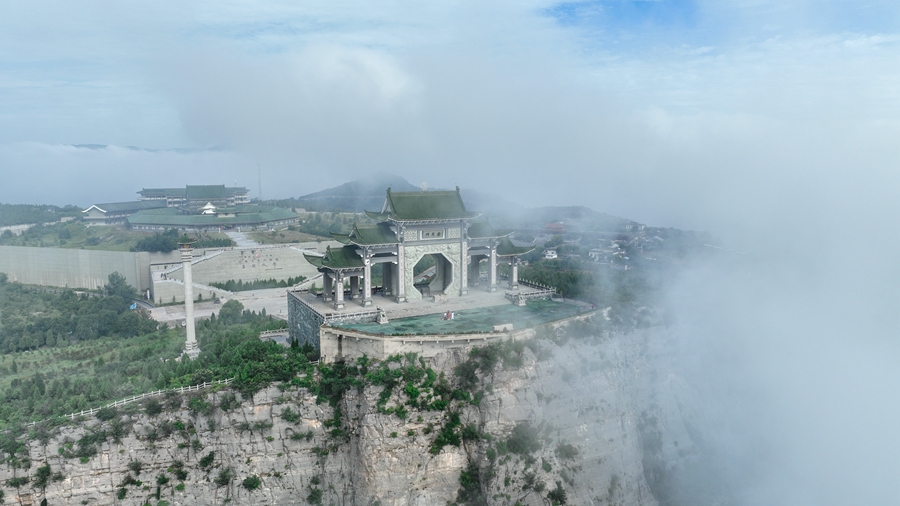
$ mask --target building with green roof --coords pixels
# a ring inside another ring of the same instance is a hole
[[[298,215],[287,209],[272,206],[244,205],[220,208],[210,205],[194,211],[169,207],[140,210],[126,219],[133,230],[159,231],[174,228],[184,232],[211,231],[219,231],[229,229],[267,229],[295,224],[298,222]]]
[[[128,217],[137,212],[144,210],[161,208],[165,208],[165,203],[157,201],[132,201],[130,202],[125,202],[94,204],[82,211],[85,222],[89,224],[111,225],[125,222]]]
[[[141,201],[164,201],[167,207],[188,208],[194,209],[199,208],[209,203],[218,207],[232,207],[249,204],[249,190],[244,187],[228,187],[224,185],[188,185],[183,188],[144,188],[138,192]]]
[[[510,232],[495,231],[479,213],[467,211],[457,186],[455,191],[392,192],[388,187],[381,212],[366,212],[368,216],[379,221],[376,225],[354,225],[348,234],[332,233],[332,237],[344,246],[329,249],[324,256],[307,255],[307,259],[323,274],[325,301],[333,303],[335,309],[344,309],[344,280],[349,281],[349,298],[366,307],[372,304],[371,269],[378,264],[382,266],[384,294],[399,302],[416,301],[430,295],[445,297],[466,296],[472,279],[472,286],[478,285],[481,261],[486,261],[489,266],[486,290],[497,291],[497,264],[501,258],[510,265],[510,288],[516,288],[518,257],[532,250],[533,246],[518,246],[509,239]],[[415,283],[414,266],[427,255],[434,259],[434,271],[425,285]]]

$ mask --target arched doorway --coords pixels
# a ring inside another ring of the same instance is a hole
[[[423,296],[443,294],[453,281],[453,270],[452,263],[441,253],[425,254],[416,264],[413,269],[414,279],[413,285],[418,292]]]

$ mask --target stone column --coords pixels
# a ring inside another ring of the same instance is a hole
[[[467,233],[467,224],[465,221],[461,221],[460,226],[460,243],[461,247],[460,260],[460,295],[463,296],[468,294],[468,256]]]
[[[489,292],[495,292],[497,289],[497,250],[496,245],[492,239],[491,245],[490,258],[489,288]]]
[[[334,295],[335,293],[334,304],[334,309],[339,310],[344,308],[344,282],[343,273],[339,270],[336,277],[334,287],[335,285]]]
[[[355,275],[350,277],[350,300],[356,300],[359,296],[359,276]]]
[[[191,360],[196,359],[200,351],[196,340],[194,315],[193,306],[193,293],[191,263],[192,261],[192,249],[190,244],[182,244],[181,251],[181,258],[183,266],[183,272],[185,296],[186,332],[187,337],[184,352]]]
[[[398,253],[396,269],[396,284],[397,288],[396,295],[396,302],[401,303],[406,301],[406,289],[405,282],[406,284],[405,273],[405,253],[402,244],[398,249]]]
[[[371,262],[370,258],[364,258],[364,265],[362,303],[362,307],[367,307],[372,305],[372,299],[371,268]]]
[[[329,302],[333,300],[332,293],[332,278],[330,272],[326,271],[327,272],[323,272],[323,302]]]
[[[481,255],[472,255],[470,258],[470,263],[468,266],[472,282],[472,286],[476,287],[480,285],[480,265]]]
[[[518,288],[518,281],[517,277],[518,271],[517,272],[518,264],[518,257],[514,255],[511,259],[510,268],[509,283],[509,287],[512,291]]]

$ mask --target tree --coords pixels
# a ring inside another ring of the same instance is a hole
[[[233,299],[224,303],[221,308],[218,315],[219,320],[222,324],[226,325],[238,323],[242,322],[243,306],[239,301]]]

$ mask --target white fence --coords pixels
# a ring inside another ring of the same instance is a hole
[[[117,407],[141,400],[146,398],[164,395],[168,393],[176,393],[181,394],[200,390],[215,385],[226,385],[232,382],[233,378],[215,381],[191,386],[149,392],[113,402],[102,407],[88,409],[64,415],[63,417],[71,419],[82,416],[89,416],[96,413],[101,409],[111,407]],[[34,426],[41,421],[27,423],[26,426]]]

